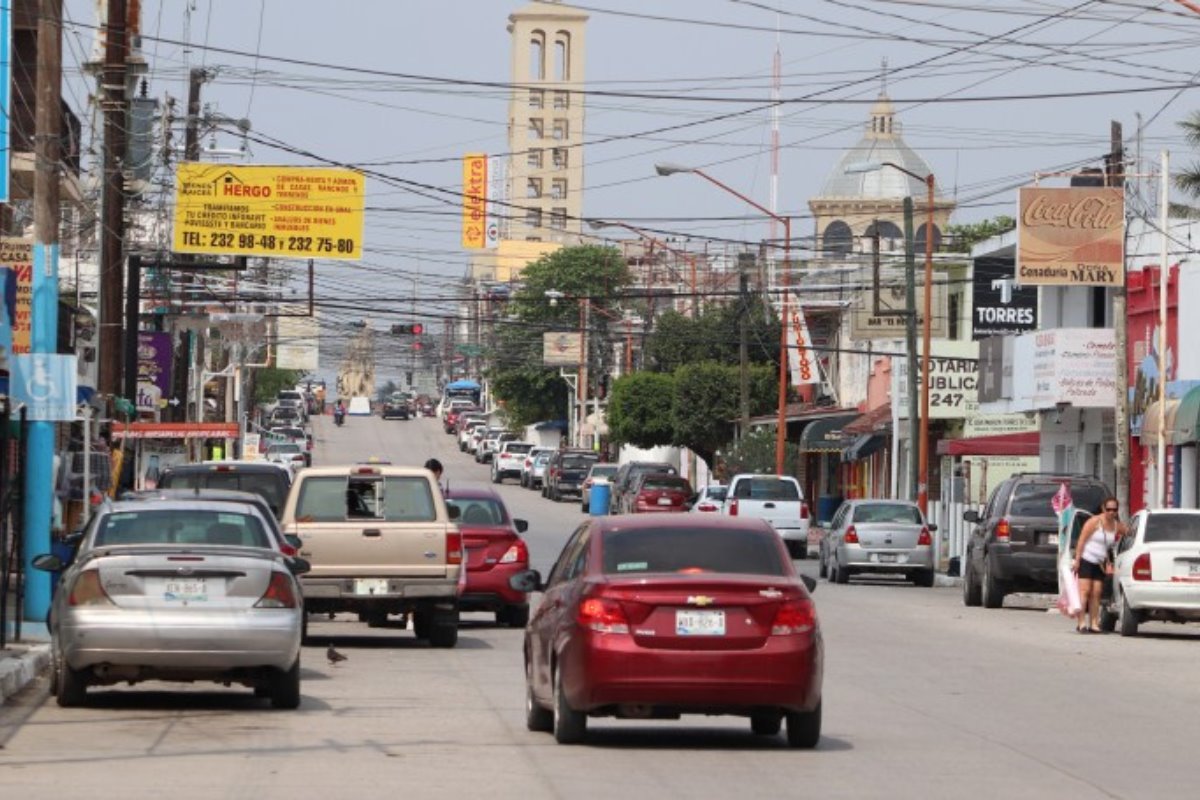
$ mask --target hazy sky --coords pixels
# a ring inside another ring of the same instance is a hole
[[[632,220],[675,235],[758,242],[769,228],[745,206],[692,176],[654,177],[656,160],[698,165],[765,204],[768,196],[770,74],[777,39],[782,61],[780,212],[795,216],[797,236],[812,235],[807,199],[818,194],[839,154],[857,141],[880,85],[882,60],[906,141],[929,161],[944,192],[958,197],[957,223],[1014,213],[1015,187],[1037,172],[1097,163],[1108,147],[1110,119],[1121,120],[1133,155],[1139,112],[1145,124],[1140,143],[1148,171],[1162,148],[1172,149],[1177,166],[1196,159],[1180,136],[1177,121],[1198,108],[1200,16],[1171,0],[973,0],[767,0],[598,0],[575,6],[589,11],[586,74],[588,88],[611,93],[587,97],[585,217]],[[252,135],[282,147],[251,141],[249,163],[311,163],[298,150],[432,188],[419,194],[378,178],[368,181],[367,257],[362,265],[321,265],[318,292],[348,299],[408,295],[418,274],[423,298],[445,297],[465,268],[454,198],[435,191],[460,189],[460,156],[467,151],[506,152],[507,90],[454,83],[508,80],[510,52],[506,16],[521,4],[497,0],[143,0],[142,21],[151,95],[177,97],[182,115],[188,66],[203,66],[215,72],[203,95],[215,112],[251,121]],[[90,52],[95,13],[89,0],[68,0],[67,68]],[[79,110],[89,89],[76,79],[68,100]],[[234,147],[237,139],[221,133],[217,146]]]

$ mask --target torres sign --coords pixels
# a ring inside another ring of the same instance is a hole
[[[1117,187],[1083,187],[1057,188],[1025,187],[1020,189],[1019,206],[1017,284],[1025,285],[1121,286],[1124,282],[1124,189]]]
[[[185,162],[177,167],[173,248],[175,252],[218,255],[234,255],[355,260],[361,258],[366,181],[361,173],[340,169],[278,166],[243,166]]]

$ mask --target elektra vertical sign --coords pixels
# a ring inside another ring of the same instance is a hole
[[[973,284],[972,339],[979,340],[1000,335],[1026,333],[1037,329],[1038,317],[1037,313],[1038,291],[1036,287],[1020,287],[1015,284],[1015,260],[1011,258],[975,258],[973,262],[974,273]]]

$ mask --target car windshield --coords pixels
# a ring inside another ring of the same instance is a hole
[[[544,453],[536,456],[535,459],[535,465],[545,465],[549,461],[552,456],[552,453]]]
[[[716,501],[722,501],[726,498],[727,492],[727,487],[721,486],[709,486],[706,491],[706,495],[708,499]]]
[[[474,525],[502,525],[508,520],[503,504],[499,501],[487,498],[456,498],[447,500],[447,506],[460,508],[459,521],[461,525],[469,526]]]
[[[755,478],[738,481],[735,496],[741,499],[793,501],[800,499],[797,486],[792,480],[783,480],[771,477]]]
[[[507,447],[507,453],[514,454],[526,454],[532,449],[532,445],[528,444],[509,444]]]
[[[602,541],[602,563],[605,574],[621,575],[686,572],[753,574],[776,576],[785,575],[777,538],[774,534],[750,530],[678,526],[674,527],[633,528],[607,532]]]
[[[268,454],[295,454],[301,452],[300,446],[295,443],[287,443],[283,444],[273,444],[268,449]]]
[[[436,509],[427,480],[416,476],[360,477],[349,478],[332,475],[309,477],[302,482],[294,514],[299,522],[327,522],[366,518],[406,522],[425,522],[437,520]]]
[[[682,491],[690,493],[690,487],[686,479],[674,477],[656,477],[645,479],[642,484],[642,489],[649,490],[671,490]]]
[[[855,507],[853,518],[853,522],[860,523],[885,523],[922,524],[919,508],[905,504],[869,504]]]
[[[264,497],[274,514],[278,516],[286,499],[288,488],[286,479],[281,480],[279,476],[257,471],[236,471],[229,471],[168,473],[161,482],[162,488],[173,488],[190,489],[199,488],[235,490],[252,492]]]
[[[97,523],[93,547],[150,544],[211,545],[231,545],[253,547],[269,547],[269,540],[262,524],[256,516],[230,511],[187,509],[145,509],[112,512]]]
[[[579,469],[588,467],[599,457],[580,454],[581,455],[567,455],[562,458],[562,467],[566,469]]]
[[[1150,514],[1146,520],[1143,539],[1144,543],[1165,542],[1200,542],[1200,514]]]
[[[1058,482],[1041,482],[1037,483],[1018,483],[1014,490],[1008,514],[1015,517],[1032,517],[1053,518],[1057,517],[1052,506],[1052,501],[1062,484]],[[1103,487],[1092,485],[1071,485],[1069,489],[1074,507],[1095,514],[1108,493]]]
[[[594,465],[591,470],[590,475],[593,477],[610,477],[616,474],[619,468],[617,465]]]

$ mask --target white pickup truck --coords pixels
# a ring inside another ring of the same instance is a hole
[[[729,516],[750,517],[766,520],[782,538],[791,556],[795,559],[807,559],[808,535],[811,521],[799,482],[790,476],[783,476],[756,474],[738,474],[730,482],[721,513]]]

